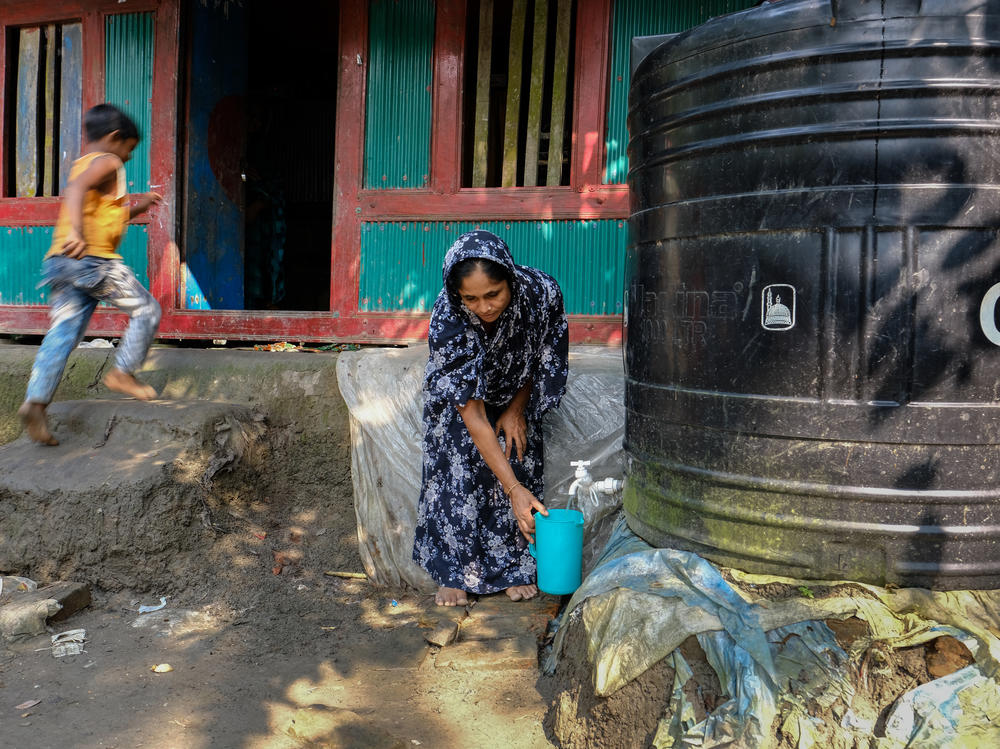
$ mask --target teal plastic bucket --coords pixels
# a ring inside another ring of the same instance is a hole
[[[548,516],[535,513],[535,544],[529,544],[529,551],[537,560],[537,576],[539,589],[547,594],[560,595],[573,593],[581,584],[584,517],[580,511],[569,509],[548,509]]]

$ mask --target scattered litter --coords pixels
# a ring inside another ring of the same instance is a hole
[[[78,655],[85,652],[84,645],[86,641],[86,630],[81,628],[70,630],[56,634],[51,636],[51,649],[53,657],[58,658],[73,655]]]
[[[253,536],[260,540],[265,540],[267,536],[267,532],[263,532],[261,533],[252,533]]]
[[[258,344],[253,346],[253,350],[258,351],[262,351],[293,352],[297,351],[314,352],[333,352],[356,351],[361,348],[356,344],[328,344],[317,347],[309,347],[305,346],[301,343],[297,345],[286,341],[282,341],[268,344]]]
[[[100,349],[113,348],[113,344],[108,340],[101,338],[96,338],[88,342],[81,342],[76,348],[91,348]]]
[[[317,536],[322,536],[326,534],[327,530],[327,528],[320,528],[316,533]]]
[[[30,700],[23,702],[15,707],[16,710],[25,710],[38,705],[42,700]]]
[[[83,668],[86,669],[93,667],[96,663],[95,661],[91,661],[84,665],[83,664]]]
[[[391,601],[391,606],[396,607],[399,605],[397,600],[393,599]]]
[[[368,578],[365,573],[342,571],[330,571],[325,571],[323,575],[349,579],[360,579],[364,580]]]
[[[422,742],[419,741],[415,739],[411,739],[411,743],[418,746],[421,745]]]
[[[159,605],[140,605],[137,611],[139,614],[143,614],[155,612],[161,610],[166,607],[167,597],[165,596],[161,596]]]
[[[304,591],[308,590],[308,587],[304,584],[299,584],[296,589],[298,591]]]
[[[258,351],[262,351],[283,352],[288,351],[293,352],[299,350],[299,346],[283,341],[269,344],[258,344],[253,346],[253,350]]]
[[[0,595],[2,595],[6,587],[10,593],[12,591],[27,592],[33,591],[37,589],[37,583],[29,578],[16,576],[0,576]]]
[[[335,626],[320,626],[321,630],[328,631],[332,631],[337,629],[339,627]]]
[[[151,671],[155,673],[168,673],[173,671],[173,667],[167,663],[162,663],[151,667]]]

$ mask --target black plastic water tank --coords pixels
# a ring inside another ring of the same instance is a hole
[[[756,572],[949,589],[1000,588],[1000,335],[996,311],[1000,282],[1000,3],[982,0],[787,0],[713,20],[657,47],[635,70],[630,97],[630,227],[626,327],[628,485],[624,504],[632,530],[656,545],[693,550],[717,562]]]

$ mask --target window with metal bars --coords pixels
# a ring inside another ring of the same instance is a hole
[[[7,37],[6,121],[3,125],[4,141],[11,147],[4,149],[7,162],[7,197],[38,197],[59,195],[64,188],[72,163],[79,155],[81,143],[82,87],[81,22],[71,22],[9,29]]]
[[[560,186],[569,184],[574,62],[574,34],[575,0],[473,0],[469,1],[464,92],[463,157],[462,187]]]

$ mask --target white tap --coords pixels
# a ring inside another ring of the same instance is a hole
[[[571,465],[575,467],[575,477],[567,492],[571,496],[576,496],[579,489],[584,492],[590,489],[607,494],[612,494],[622,490],[624,481],[610,477],[594,482],[589,472],[588,468],[591,463],[590,461],[571,461]]]
[[[568,492],[569,496],[576,496],[578,488],[585,491],[594,483],[588,469],[592,461],[571,461],[570,465],[575,467],[575,476],[574,480],[570,486]]]

